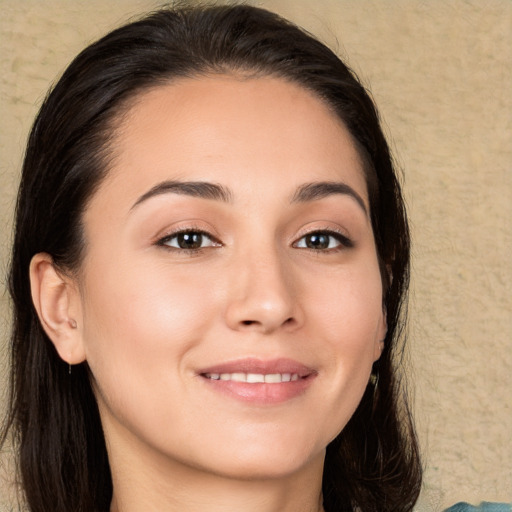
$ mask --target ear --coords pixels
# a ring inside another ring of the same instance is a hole
[[[76,284],[72,279],[65,276],[56,269],[51,256],[45,253],[38,253],[32,259],[30,265],[30,279],[32,299],[40,321],[44,330],[54,345],[60,357],[69,364],[77,364],[85,361],[85,353],[81,333],[81,304],[80,295]]]
[[[379,324],[377,328],[377,334],[375,343],[374,348],[374,362],[377,361],[380,357],[384,348],[384,342],[387,332],[387,315],[385,306],[383,305],[382,314],[379,320]]]

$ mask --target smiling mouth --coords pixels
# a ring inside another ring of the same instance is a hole
[[[273,373],[269,374],[253,373],[207,373],[202,375],[208,379],[215,380],[239,382],[252,384],[263,383],[276,384],[286,382],[292,382],[297,381],[301,378],[299,374],[295,373]]]
[[[198,373],[211,390],[242,401],[248,403],[267,406],[286,402],[305,393],[318,375],[317,371],[293,360],[287,359],[277,359],[264,361],[252,358],[248,358],[229,362],[203,369]]]

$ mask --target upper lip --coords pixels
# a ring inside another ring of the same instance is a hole
[[[297,374],[302,378],[315,373],[315,370],[303,364],[291,359],[283,358],[268,360],[262,360],[255,358],[246,358],[225,362],[201,369],[198,373],[202,375],[207,374],[243,373],[262,374],[266,375],[271,374]]]

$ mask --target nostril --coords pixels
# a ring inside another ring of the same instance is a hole
[[[250,326],[259,324],[262,323],[256,320],[244,320],[239,323],[244,326]],[[292,316],[284,321],[282,325],[289,325],[294,323],[294,319]]]

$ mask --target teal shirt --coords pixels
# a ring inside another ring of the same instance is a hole
[[[483,502],[478,506],[473,506],[469,504],[460,502],[456,504],[449,508],[444,511],[447,512],[512,512],[512,503],[507,504],[505,503],[497,503]]]

